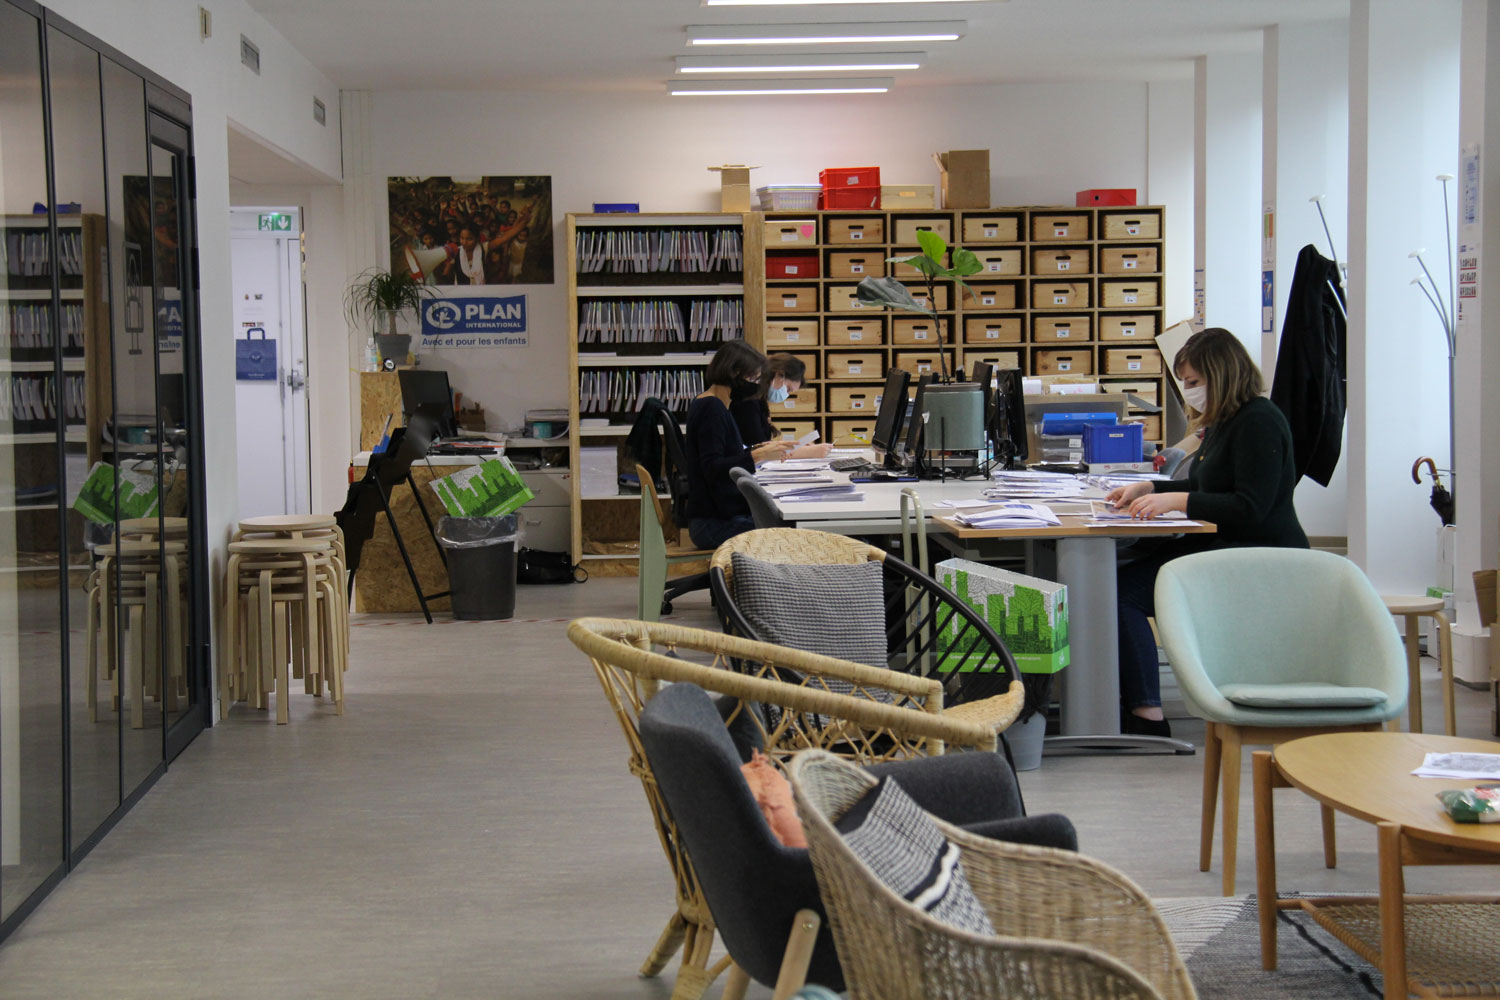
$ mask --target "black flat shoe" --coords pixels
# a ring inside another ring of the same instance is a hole
[[[1139,735],[1161,737],[1166,738],[1171,736],[1170,726],[1166,719],[1152,721],[1127,711],[1122,718],[1122,733],[1128,735]]]

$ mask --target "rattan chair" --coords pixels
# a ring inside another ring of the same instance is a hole
[[[709,576],[715,604],[727,632],[762,640],[771,638],[757,633],[734,600],[732,554],[738,552],[766,562],[807,565],[882,563],[885,581],[885,625],[889,668],[904,673],[942,677],[947,715],[990,727],[997,735],[1011,725],[1022,710],[1025,694],[1014,659],[998,635],[980,615],[934,579],[904,561],[868,543],[833,533],[790,528],[756,529],[731,538],[717,549],[710,563]]]
[[[718,633],[660,623],[588,618],[573,621],[568,628],[569,639],[589,657],[627,739],[630,770],[640,778],[676,885],[677,908],[641,970],[642,976],[657,976],[680,949],[684,953],[672,1000],[697,1000],[733,962],[728,955],[711,966],[708,961],[715,935],[715,923],[673,819],[657,785],[640,738],[638,722],[642,710],[663,682],[695,684],[710,693],[778,710],[764,714],[738,707],[736,719],[757,729],[757,741],[774,760],[784,761],[800,749],[831,748],[865,764],[939,754],[950,748],[995,750],[995,729],[946,714],[939,682]],[[831,678],[852,684],[853,694],[836,694],[827,687]],[[735,972],[730,985],[744,986],[744,973]]]
[[[1122,873],[1074,852],[1012,844],[977,836],[933,817],[943,834],[958,847],[966,877],[995,928],[996,937],[978,935],[948,927],[888,889],[848,847],[833,823],[876,785],[876,778],[834,755],[816,750],[797,755],[787,769],[851,998],[895,1000],[971,1000],[982,997],[1067,997],[1071,1000],[1145,998],[1192,1000],[1197,994],[1163,921],[1144,892]]]

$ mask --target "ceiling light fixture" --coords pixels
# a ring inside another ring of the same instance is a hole
[[[783,45],[853,43],[860,44],[879,43],[956,41],[967,32],[967,23],[963,21],[909,21],[905,22],[868,22],[825,24],[735,25],[691,25],[686,27],[689,45]]]
[[[668,92],[673,96],[739,96],[856,94],[886,93],[894,84],[894,79],[887,77],[873,78],[756,80],[701,80],[668,82]]]
[[[851,72],[876,72],[919,69],[926,54],[921,52],[880,52],[859,54],[764,54],[722,55],[680,55],[675,58],[677,74],[721,73],[795,73],[836,71]]]
[[[701,0],[704,7],[731,6],[799,6],[832,5],[894,3],[977,2],[1006,2],[1006,0]]]

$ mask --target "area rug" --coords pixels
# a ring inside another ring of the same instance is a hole
[[[1383,996],[1381,974],[1300,911],[1279,911],[1278,969],[1268,972],[1261,969],[1257,908],[1253,897],[1153,899],[1173,937],[1202,1000],[1272,1000],[1313,997],[1322,1000],[1366,1000]]]

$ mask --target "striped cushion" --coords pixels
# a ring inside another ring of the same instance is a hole
[[[835,824],[853,853],[869,867],[882,884],[935,919],[958,930],[993,937],[995,930],[965,875],[958,847],[946,839],[929,815],[892,779],[887,777]]]

